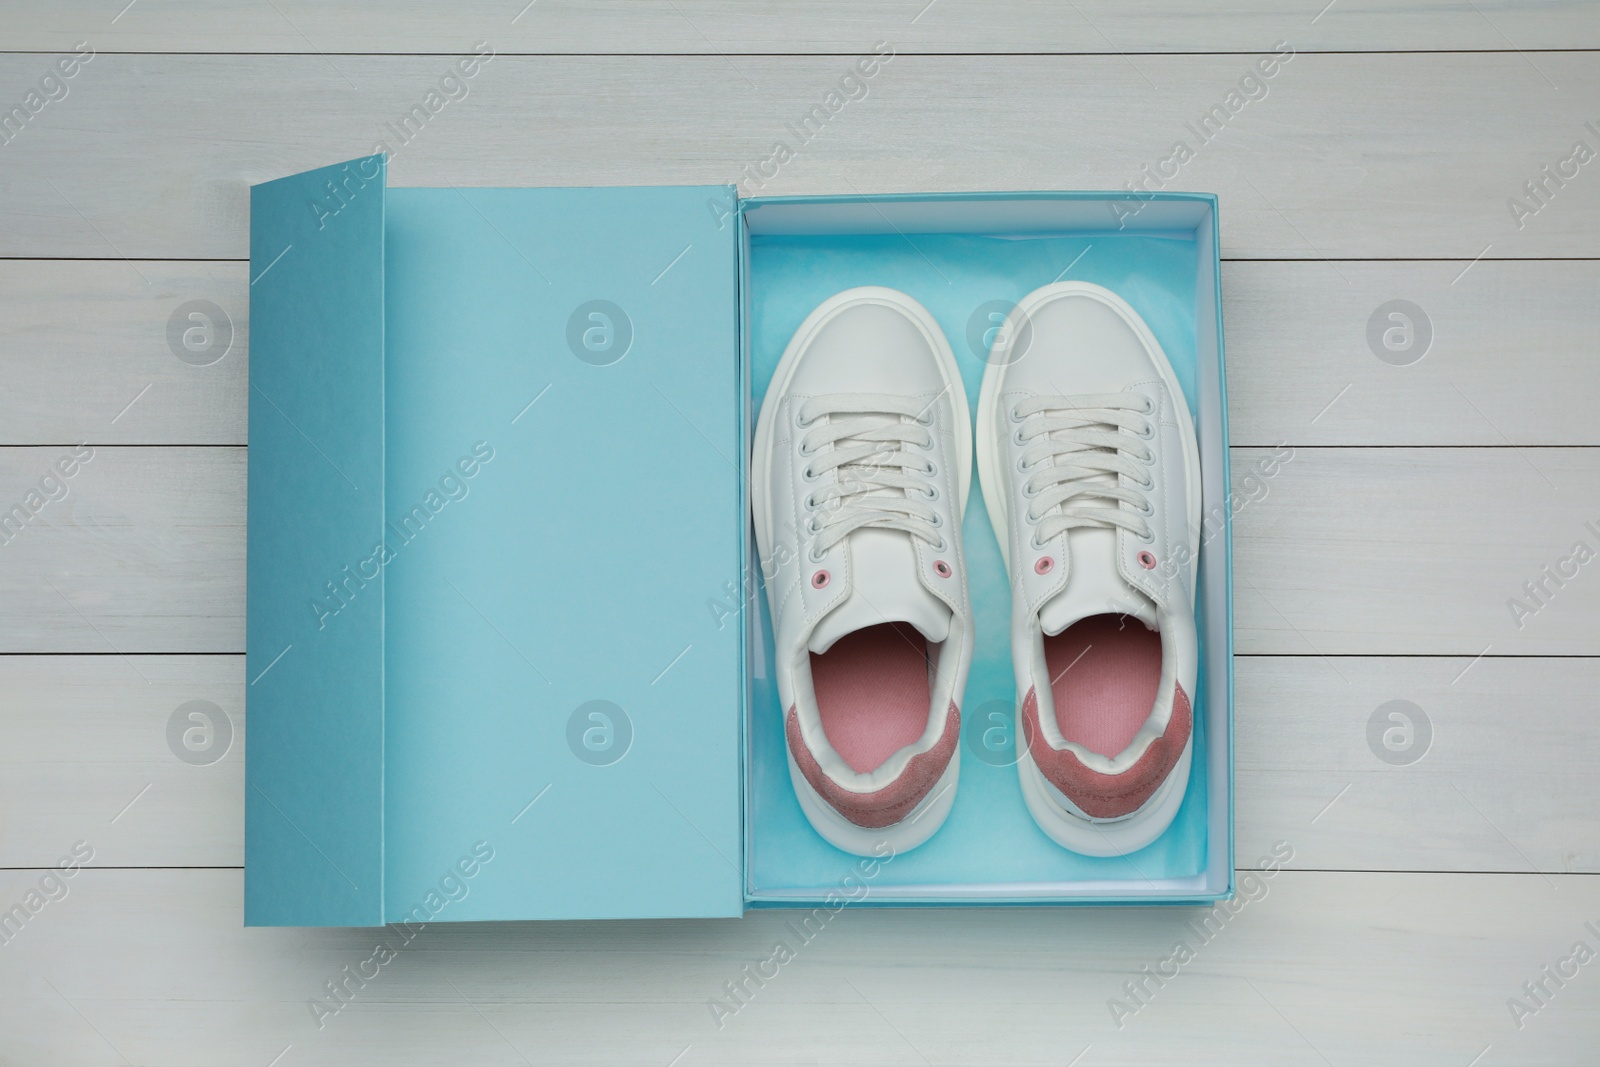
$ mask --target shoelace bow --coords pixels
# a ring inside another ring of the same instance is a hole
[[[944,523],[931,501],[938,499],[938,489],[930,480],[937,468],[926,455],[934,446],[932,404],[901,396],[874,394],[835,394],[804,401],[796,418],[804,432],[799,452],[808,461],[802,477],[817,486],[805,498],[811,533],[819,535],[812,556],[821,555],[856,530],[868,527],[901,530],[941,550],[946,543],[938,528]],[[829,472],[837,472],[834,482],[819,484]]]
[[[1034,548],[1072,528],[1123,528],[1149,543],[1154,533],[1146,519],[1154,512],[1146,495],[1154,483],[1146,467],[1154,461],[1154,451],[1147,443],[1154,435],[1154,402],[1136,392],[1028,399],[1012,407],[1016,443],[1026,446],[1018,461],[1022,472],[1029,474],[1022,491],[1030,501],[1026,517],[1035,525]],[[1126,475],[1132,485],[1123,485],[1117,475]]]

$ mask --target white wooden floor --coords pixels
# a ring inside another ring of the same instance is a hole
[[[0,553],[0,910],[33,900],[37,914],[0,946],[0,1064],[765,1064],[1594,1064],[1599,1054],[1600,908],[1600,561],[1579,565],[1574,546],[1600,551],[1600,159],[1578,163],[1573,146],[1600,154],[1600,6],[1593,2],[1278,0],[736,2],[732,0],[461,0],[455,4],[8,0],[0,6],[0,110],[21,103],[80,41],[94,53],[0,149],[0,508],[21,502],[82,441],[94,454]],[[372,955],[375,932],[241,928],[248,184],[366,152],[480,40],[496,57],[390,163],[394,185],[687,183],[735,180],[880,41],[895,57],[779,174],[747,193],[1123,187],[1282,41],[1296,54],[1167,187],[1220,193],[1235,471],[1282,442],[1295,452],[1236,517],[1238,868],[1293,852],[1209,942],[1192,932],[1193,909],[846,911],[719,1029],[707,1003],[770,951],[786,916],[759,913],[740,921],[430,926],[320,1025],[308,1003]],[[232,319],[232,348],[205,367],[175,357],[168,318],[191,300],[212,301]],[[168,747],[168,719],[192,699],[222,707],[235,735],[222,759],[194,765]],[[1421,307],[1432,339],[1385,362],[1369,344],[1369,319],[1393,299]],[[1197,950],[1175,978],[1144,980],[1182,938]],[[46,873],[76,848],[93,859],[63,882]],[[1397,700],[1415,729],[1377,743]]]

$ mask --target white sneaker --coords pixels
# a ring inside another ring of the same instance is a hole
[[[899,853],[922,843],[943,823],[953,803],[959,767],[960,706],[974,644],[960,530],[971,479],[972,436],[968,406],[953,353],[933,317],[908,294],[868,286],[838,293],[812,311],[789,343],[760,409],[752,463],[752,509],[774,627],[777,683],[783,705],[790,776],[806,816],[822,837],[845,851],[868,856],[885,843]]]
[[[1011,576],[1013,661],[1017,678],[1020,785],[1033,818],[1051,839],[1076,852],[1095,856],[1124,855],[1149,845],[1168,828],[1184,798],[1192,754],[1192,707],[1199,651],[1192,605],[1200,523],[1198,448],[1191,415],[1171,366],[1148,327],[1124,300],[1099,285],[1064,281],[1038,289],[1021,300],[994,341],[982,386],[977,422],[979,475],[989,516]]]

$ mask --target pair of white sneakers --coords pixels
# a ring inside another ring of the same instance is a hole
[[[974,437],[968,402],[951,348],[930,313],[908,294],[877,286],[839,292],[811,312],[786,348],[760,411],[752,461],[754,521],[775,631],[776,665],[791,779],[807,819],[828,842],[864,856],[885,844],[901,852],[925,842],[954,806],[960,759],[961,708],[975,634],[960,530],[971,483]],[[1192,602],[1200,525],[1198,450],[1191,416],[1173,370],[1147,325],[1124,300],[1096,284],[1063,281],[1032,292],[1013,309],[990,346],[977,415],[977,468],[988,513],[1012,582],[1011,643],[1019,697],[1015,737],[1020,788],[1035,822],[1059,845],[1092,856],[1122,855],[1147,846],[1169,826],[1184,797],[1192,753],[1192,708],[1198,649]]]

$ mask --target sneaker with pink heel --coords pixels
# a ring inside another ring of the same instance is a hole
[[[1088,282],[1061,282],[1034,291],[1017,305],[990,351],[978,406],[977,459],[983,496],[1012,581],[1011,641],[1018,696],[1019,777],[1028,809],[1043,832],[1067,849],[1093,856],[1123,855],[1148,846],[1168,828],[1182,803],[1190,770],[1198,647],[1193,604],[1200,524],[1198,450],[1193,421],[1172,367],[1143,319],[1118,295]]]
[[[968,405],[953,354],[932,316],[915,299],[889,288],[863,287],[836,294],[811,312],[788,345],[761,406],[752,461],[752,510],[775,633],[776,679],[784,713],[790,776],[806,818],[827,841],[848,852],[870,856],[885,845],[901,853],[926,841],[942,824],[953,804],[959,770],[960,707],[973,649],[973,632],[960,529],[970,484],[973,442]]]

